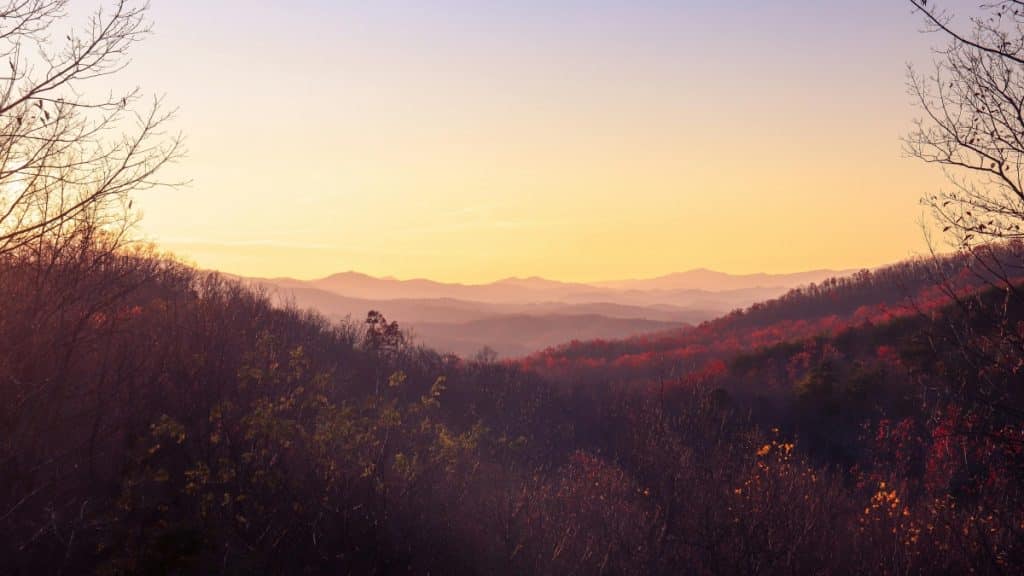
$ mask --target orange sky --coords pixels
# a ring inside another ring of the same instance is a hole
[[[943,185],[941,173],[902,156],[899,139],[916,115],[905,92],[905,63],[927,64],[929,43],[904,3],[879,0],[851,3],[799,1],[757,2],[413,2],[241,1],[154,0],[155,35],[140,47],[123,78],[180,106],[177,124],[188,137],[189,156],[167,175],[192,179],[188,188],[142,194],[144,236],[202,266],[248,275],[314,277],[351,269],[371,274],[470,282],[533,274],[567,281],[653,276],[702,266],[737,273],[873,266],[907,257],[924,249],[919,198]]]

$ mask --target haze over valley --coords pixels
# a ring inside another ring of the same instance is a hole
[[[794,288],[849,275],[852,271],[820,270],[788,274],[759,274],[735,275],[703,269],[696,269],[655,278],[587,283],[560,282],[537,277],[504,279],[485,284],[444,283],[425,279],[398,280],[392,277],[380,278],[350,271],[308,281],[285,278],[247,280],[268,289],[280,302],[313,309],[333,319],[360,319],[374,309],[408,329],[418,342],[438,350],[469,357],[488,347],[502,357],[518,357],[573,340],[622,338],[648,332],[676,329],[713,319],[731,311],[779,296]]]

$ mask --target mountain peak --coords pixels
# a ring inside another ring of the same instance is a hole
[[[327,280],[358,279],[367,279],[376,280],[377,278],[363,273],[352,270],[331,274],[319,280]]]

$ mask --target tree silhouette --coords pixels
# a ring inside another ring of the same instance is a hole
[[[1016,324],[1014,310],[1024,304],[1020,288],[1024,275],[1024,151],[1024,4],[1016,0],[985,2],[966,14],[967,21],[927,0],[909,0],[914,10],[923,16],[926,31],[946,37],[946,47],[936,50],[934,70],[927,74],[909,69],[909,88],[923,114],[905,140],[906,149],[913,157],[942,166],[951,185],[950,190],[927,196],[924,202],[967,257],[965,270],[939,274],[943,289],[961,312],[949,320],[950,338],[957,341],[960,352],[974,367],[967,380],[981,379],[983,385],[960,386],[958,401],[971,403],[988,416],[1001,415],[1019,421],[1024,415],[1024,408],[1005,382],[1014,380],[1024,351],[1024,331]],[[995,296],[977,292],[970,298],[958,293],[957,286],[964,274],[973,275],[995,291]]]
[[[90,81],[118,74],[127,66],[129,49],[148,34],[147,5],[117,0],[109,10],[97,9],[82,30],[58,35],[57,26],[65,21],[67,0],[8,0],[0,9],[0,125],[0,256],[42,239],[57,245],[81,233],[94,234],[99,230],[122,232],[130,224],[131,202],[128,193],[162,184],[155,176],[160,168],[181,154],[181,138],[165,133],[170,114],[156,98],[149,107],[139,107],[141,95],[138,89],[96,96]]]
[[[923,116],[904,140],[906,151],[914,157],[943,167],[952,186],[949,191],[929,196],[924,199],[946,232],[951,233],[961,247],[967,248],[996,239],[1024,239],[1024,67],[1024,4],[1014,0],[985,3],[970,16],[970,23],[961,30],[954,14],[924,0],[909,0],[915,10],[923,15],[927,31],[945,36],[947,45],[937,50],[933,70],[925,74],[912,67],[908,70],[909,90]]]

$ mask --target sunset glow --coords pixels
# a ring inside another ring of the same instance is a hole
[[[650,276],[703,266],[738,273],[874,266],[911,256],[924,248],[919,197],[942,186],[941,174],[902,156],[900,139],[915,113],[904,90],[906,62],[926,60],[930,38],[917,34],[920,24],[901,3],[743,2],[433,2],[225,2],[154,2],[155,34],[135,54],[130,76],[180,106],[177,124],[188,137],[189,156],[174,169],[193,183],[185,189],[141,195],[145,236],[204,267],[251,275],[313,277],[350,269],[375,274],[469,282],[532,274],[564,280],[597,280]]]

